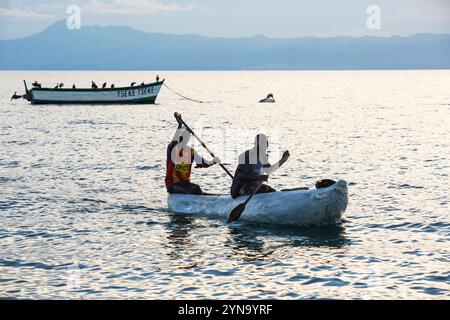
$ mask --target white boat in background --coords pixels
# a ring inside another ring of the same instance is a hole
[[[275,101],[274,97],[272,93],[269,93],[266,98],[260,100],[259,102],[262,103],[275,103]]]
[[[340,221],[348,205],[348,195],[347,184],[344,180],[340,180],[328,188],[309,190],[302,190],[282,191],[270,193],[256,194],[247,205],[239,220],[251,222],[298,226],[332,224]],[[215,195],[207,196],[175,194],[169,194],[168,199],[168,207],[173,213],[189,214],[204,217],[214,218],[227,221],[230,213],[236,206],[245,201],[246,197],[244,196],[233,199],[229,196],[224,195],[220,196]]]
[[[93,89],[89,88],[38,88],[34,87],[28,91],[26,82],[24,82],[26,92],[24,98],[34,104],[154,104],[158,94],[164,82],[164,80],[152,83],[126,87],[106,88],[97,88]]]
[[[265,98],[263,99],[262,99],[258,102],[263,103],[275,103],[275,99],[271,98]]]

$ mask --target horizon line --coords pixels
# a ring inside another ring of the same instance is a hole
[[[171,36],[193,36],[212,39],[238,39],[265,38],[271,40],[289,40],[313,38],[320,39],[325,39],[348,38],[354,39],[369,38],[379,38],[383,39],[400,38],[406,38],[423,35],[446,36],[450,36],[450,33],[444,33],[422,32],[405,35],[394,34],[390,35],[374,35],[370,34],[360,35],[343,35],[325,36],[317,35],[286,37],[273,37],[262,34],[258,34],[245,36],[218,36],[204,35],[196,33],[173,33],[157,32],[145,31],[129,25],[108,25],[90,24],[81,27],[80,29],[75,29],[71,30],[67,28],[67,31],[79,32],[84,28],[128,28],[135,31],[150,34],[155,34]],[[65,23],[66,19],[61,19],[50,24],[45,28],[30,35],[7,39],[0,38],[0,41],[12,41],[24,39],[43,33],[52,27],[59,24]]]

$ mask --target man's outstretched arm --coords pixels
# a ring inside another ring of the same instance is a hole
[[[290,155],[289,151],[285,151],[283,154],[282,158],[275,164],[267,168],[263,168],[262,171],[268,175],[272,174],[274,172],[286,162],[290,156]]]
[[[177,119],[178,125],[178,126],[171,141],[174,142],[174,141],[178,142],[180,135],[180,131],[179,131],[182,127],[183,126],[181,122]]]
[[[217,158],[217,157],[211,160],[207,160],[201,156],[196,152],[194,154],[194,160],[196,163],[196,168],[207,168],[215,164],[219,164],[220,162],[219,158]]]

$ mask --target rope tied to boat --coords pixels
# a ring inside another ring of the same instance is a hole
[[[168,89],[177,95],[183,98],[184,99],[195,102],[200,103],[207,103],[204,101],[202,101],[194,99],[189,98],[177,92],[164,83],[163,85]]]

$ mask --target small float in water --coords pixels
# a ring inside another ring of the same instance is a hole
[[[269,93],[266,98],[260,100],[259,102],[262,103],[274,103],[275,101],[275,100],[272,93]]]
[[[59,84],[54,88],[44,88],[40,85],[33,85],[33,88],[29,90],[24,79],[25,91],[27,92],[22,97],[34,104],[154,104],[158,94],[165,80],[157,81],[153,83],[137,85],[133,85],[126,87],[116,87],[106,88],[105,84],[102,89],[96,86],[92,88],[75,88],[75,85],[71,88],[63,88],[63,84]]]
[[[310,190],[290,190],[267,193],[256,194],[246,207],[240,218],[241,221],[298,226],[332,224],[340,221],[348,205],[348,195],[347,184],[344,180],[340,180],[331,186],[325,188]],[[246,197],[240,197],[233,199],[228,195],[197,195],[169,194],[168,199],[168,206],[171,211],[175,213],[195,215],[201,217],[215,218],[221,220],[227,220],[231,210],[244,201]]]

